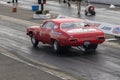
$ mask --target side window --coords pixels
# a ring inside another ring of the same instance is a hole
[[[52,29],[52,22],[48,22],[48,24],[46,26],[47,29]]]
[[[43,26],[43,28],[52,29],[57,28],[57,25],[53,22],[46,22]]]
[[[48,29],[55,29],[53,28],[57,25],[55,23],[51,22],[50,21],[46,27]]]
[[[46,28],[46,27],[48,23],[49,22],[45,22],[42,26],[42,28]]]
[[[58,27],[58,25],[52,22],[51,23],[51,28],[53,29],[57,29]]]
[[[52,22],[50,23],[51,29],[55,29],[53,28],[57,25],[56,24]]]

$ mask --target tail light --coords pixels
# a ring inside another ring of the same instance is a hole
[[[70,39],[71,42],[77,42],[79,40],[72,38],[74,39]]]
[[[104,37],[98,37],[97,40],[104,40],[106,38]]]

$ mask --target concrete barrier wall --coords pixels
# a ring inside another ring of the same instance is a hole
[[[109,4],[119,5],[120,7],[120,0],[87,0],[90,2],[100,3]]]

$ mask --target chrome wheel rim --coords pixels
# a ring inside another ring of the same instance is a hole
[[[54,50],[57,51],[57,46],[58,46],[56,41],[55,40],[53,47],[54,45]]]
[[[35,43],[35,37],[33,35],[32,40],[32,42]]]

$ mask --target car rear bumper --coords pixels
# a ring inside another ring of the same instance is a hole
[[[105,38],[101,39],[70,39],[63,42],[62,41],[62,46],[80,46],[85,45],[96,44],[100,44],[104,42],[105,40]]]

